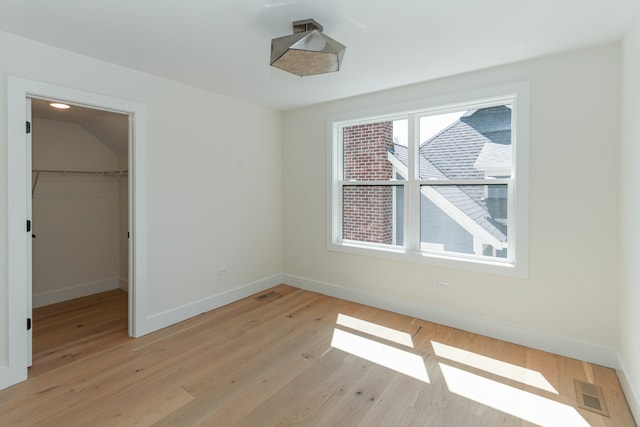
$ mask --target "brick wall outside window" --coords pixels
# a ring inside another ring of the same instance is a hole
[[[393,232],[393,197],[392,186],[344,186],[343,191],[343,239],[375,243],[392,244]],[[363,125],[351,126],[343,129],[343,150],[344,177],[345,181],[354,180],[364,181],[379,180],[391,180],[393,173],[393,168],[388,159],[387,151],[393,148],[393,122],[382,122]]]

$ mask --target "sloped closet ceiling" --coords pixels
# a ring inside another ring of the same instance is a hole
[[[128,154],[128,129],[129,121],[127,115],[77,106],[73,106],[69,109],[65,110],[61,110],[53,108],[49,105],[49,101],[34,99],[32,101],[32,116],[36,118],[75,123],[81,126],[99,140],[113,152],[119,156]]]

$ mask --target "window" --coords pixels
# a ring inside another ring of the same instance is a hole
[[[360,118],[330,120],[332,140],[330,249],[369,254],[400,256],[407,259],[438,263],[455,267],[480,266],[479,270],[503,273],[511,271],[518,275],[526,275],[526,167],[527,161],[526,116],[525,92],[521,89],[514,94],[466,103],[459,103]]]

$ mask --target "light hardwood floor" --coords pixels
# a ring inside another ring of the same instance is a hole
[[[262,301],[250,297],[138,339],[127,338],[126,295],[118,290],[37,309],[34,314],[34,366],[30,368],[29,380],[0,392],[0,425],[87,426],[119,425],[224,426],[322,425],[331,426],[511,426],[547,425],[570,426],[635,426],[614,370],[373,308],[281,285],[271,290],[278,293]],[[611,418],[577,408],[573,378],[598,384],[603,387]]]

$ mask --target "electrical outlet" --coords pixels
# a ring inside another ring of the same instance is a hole
[[[448,289],[450,285],[449,284],[448,282],[442,281],[438,281],[437,284],[438,287],[444,289]]]

